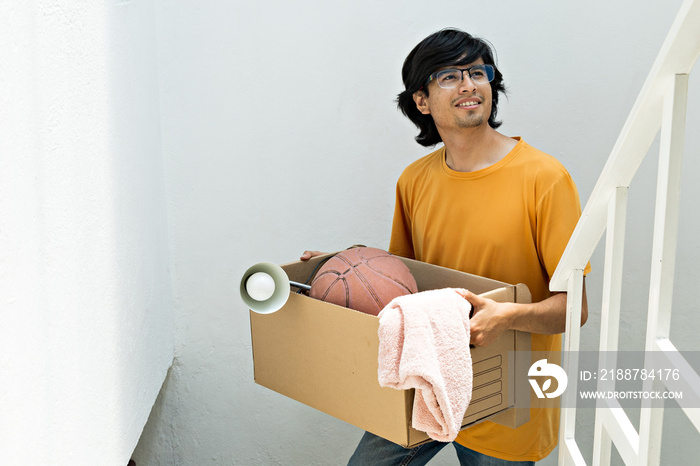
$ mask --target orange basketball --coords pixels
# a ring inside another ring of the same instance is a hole
[[[326,262],[319,270],[311,285],[309,296],[318,299],[366,313],[376,315],[393,299],[399,296],[417,292],[416,282],[408,268],[399,258],[381,249],[365,247],[357,247],[338,253]]]

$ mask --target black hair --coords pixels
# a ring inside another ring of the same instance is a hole
[[[398,95],[397,102],[399,108],[420,130],[419,135],[415,138],[418,143],[424,146],[432,146],[442,141],[431,115],[424,115],[417,108],[412,95],[420,89],[428,95],[427,82],[430,75],[442,67],[455,65],[460,66],[472,63],[480,58],[487,64],[494,66],[495,77],[491,83],[492,93],[492,106],[488,124],[493,128],[497,128],[503,123],[496,120],[498,99],[500,93],[506,94],[502,73],[497,68],[495,62],[495,52],[491,44],[486,41],[454,28],[449,28],[438,31],[427,37],[416,46],[405,59],[402,70],[402,76],[405,90]]]

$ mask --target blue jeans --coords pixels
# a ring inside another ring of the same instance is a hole
[[[347,466],[401,466],[405,465],[418,466],[427,464],[437,453],[449,443],[433,441],[408,449],[370,433],[366,431]],[[452,442],[455,447],[459,461],[461,466],[534,466],[534,462],[527,461],[519,462],[514,462],[491,457],[474,451],[456,443]]]

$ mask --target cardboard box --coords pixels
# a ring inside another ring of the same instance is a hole
[[[380,387],[378,383],[378,317],[324,302],[293,292],[283,308],[272,314],[250,313],[255,382],[314,408],[401,445],[411,447],[430,440],[426,433],[411,428],[414,390],[398,390]],[[474,381],[472,399],[464,418],[463,427],[488,419],[514,428],[529,420],[530,387],[526,380],[514,385],[515,364],[530,364],[530,360],[516,361],[518,351],[530,351],[530,333],[508,331],[488,347],[472,349]],[[450,287],[462,287],[500,302],[530,302],[530,293],[525,285],[512,285],[408,259],[403,259],[415,277],[420,291]],[[291,263],[281,266],[292,281],[305,283],[320,261],[328,256],[319,256],[308,261]]]

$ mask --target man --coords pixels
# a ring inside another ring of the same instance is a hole
[[[398,180],[394,217],[389,251],[394,254],[506,282],[527,284],[533,296],[533,304],[499,303],[469,293],[465,296],[475,309],[470,322],[471,344],[486,347],[508,329],[532,332],[532,351],[552,353],[559,351],[566,320],[566,293],[549,293],[548,284],[580,215],[580,202],[576,188],[567,171],[556,159],[530,146],[520,138],[510,138],[496,131],[500,124],[496,119],[499,94],[505,92],[502,73],[496,67],[492,50],[487,43],[459,30],[447,29],[428,36],[413,49],[404,62],[402,73],[405,89],[398,97],[399,108],[421,130],[415,140],[426,147],[443,142],[442,147],[408,166]],[[454,443],[461,464],[478,465],[532,464],[548,455],[557,444],[559,416],[556,400],[533,399],[529,422],[515,430],[487,421],[462,430]],[[366,432],[350,461],[351,465],[400,464],[426,464],[446,444],[433,441],[409,450]],[[587,308],[584,294],[582,324],[587,320]],[[302,259],[310,258],[315,252],[306,251]]]

